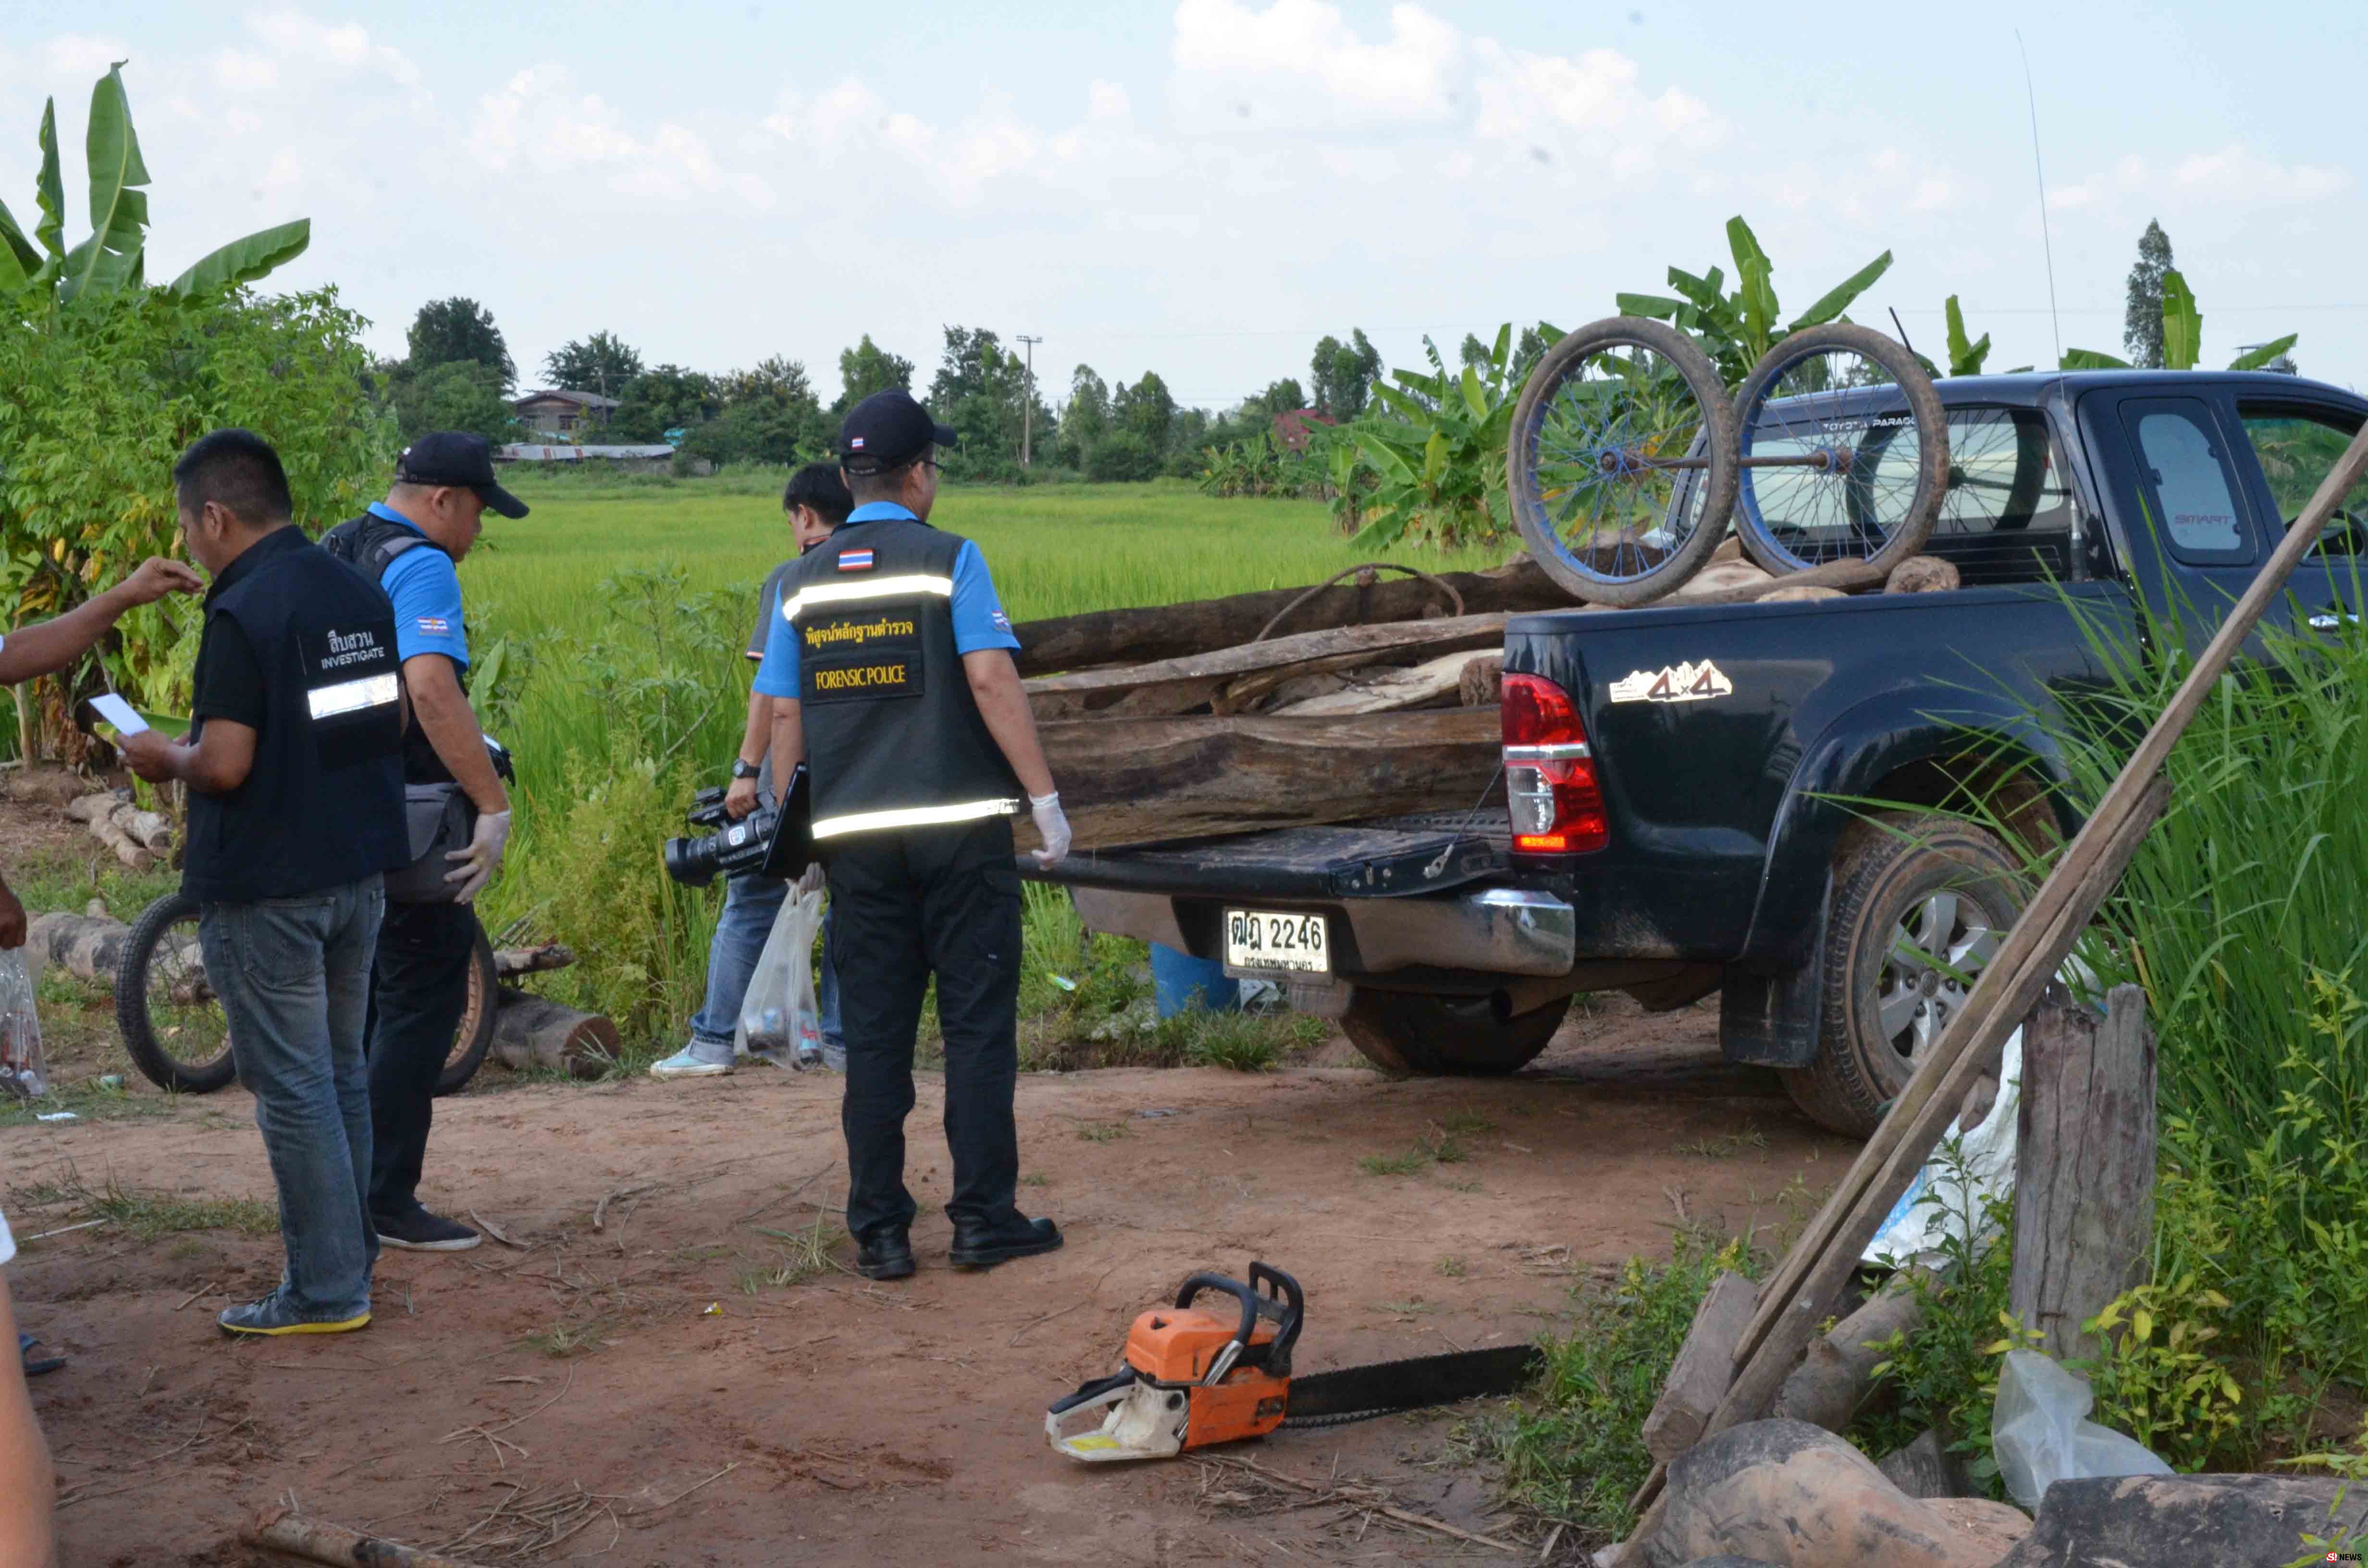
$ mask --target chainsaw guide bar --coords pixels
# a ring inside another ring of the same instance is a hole
[[[1543,1352],[1529,1345],[1462,1351],[1292,1377],[1292,1357],[1304,1320],[1304,1294],[1295,1278],[1262,1263],[1252,1262],[1247,1283],[1208,1272],[1186,1279],[1172,1308],[1156,1308],[1138,1315],[1128,1334],[1124,1371],[1086,1384],[1049,1407],[1044,1426],[1053,1450],[1083,1462],[1105,1462],[1169,1457],[1189,1449],[1258,1437],[1280,1427],[1333,1426],[1469,1398],[1514,1393],[1543,1367]],[[1237,1319],[1192,1306],[1203,1290],[1230,1296],[1241,1308]],[[1072,1433],[1066,1426],[1098,1412],[1099,1426]]]

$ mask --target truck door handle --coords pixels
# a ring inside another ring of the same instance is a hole
[[[2344,624],[2360,624],[2361,617],[2354,613],[2320,612],[2310,616],[2306,623],[2314,631],[2333,631]]]

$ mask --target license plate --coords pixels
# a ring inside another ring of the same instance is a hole
[[[1327,924],[1324,915],[1229,908],[1224,913],[1224,965],[1230,970],[1327,975],[1331,972]]]

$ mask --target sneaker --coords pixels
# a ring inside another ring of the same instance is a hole
[[[681,1051],[652,1065],[649,1070],[651,1076],[662,1079],[724,1075],[734,1072],[734,1046],[729,1042],[713,1046],[694,1040]]]
[[[405,1250],[452,1252],[474,1248],[482,1243],[482,1236],[469,1226],[436,1215],[420,1207],[404,1216],[372,1215],[372,1223],[381,1244]]]
[[[277,1292],[243,1305],[227,1308],[216,1319],[221,1329],[229,1334],[273,1336],[303,1334],[335,1334],[362,1329],[370,1323],[370,1313],[365,1311],[357,1315],[336,1320],[310,1319],[298,1316],[288,1305],[283,1295]]]

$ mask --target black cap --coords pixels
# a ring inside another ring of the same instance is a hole
[[[523,518],[529,512],[527,505],[496,483],[489,441],[483,436],[465,432],[445,431],[426,434],[404,449],[397,459],[396,483],[419,485],[461,487],[472,490],[489,507],[507,518]]]
[[[959,440],[956,431],[935,422],[926,409],[905,390],[892,389],[872,394],[853,406],[843,421],[837,449],[843,469],[853,474],[875,474],[897,468],[917,458],[931,443],[951,448]]]

